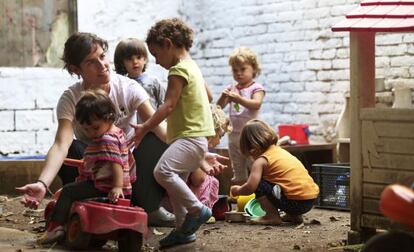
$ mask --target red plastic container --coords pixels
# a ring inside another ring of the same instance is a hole
[[[290,140],[294,140],[299,144],[309,144],[309,142],[308,137],[310,133],[309,129],[309,125],[305,124],[282,124],[278,126],[278,130],[279,138],[283,137],[284,136],[288,136],[292,139]]]
[[[231,206],[229,202],[228,203],[228,199],[227,195],[219,195],[218,201],[215,203],[212,209],[212,213],[216,220],[225,220],[225,212],[231,211]]]

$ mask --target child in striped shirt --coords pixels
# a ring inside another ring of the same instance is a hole
[[[106,93],[102,90],[96,90],[92,91],[86,91],[76,106],[75,117],[77,122],[76,127],[80,127],[85,135],[92,140],[85,149],[84,158],[84,165],[79,171],[79,176],[76,181],[65,185],[62,190],[52,214],[48,221],[47,230],[37,241],[42,244],[52,243],[64,236],[64,224],[67,220],[72,203],[79,200],[95,197],[108,197],[112,202],[116,202],[120,197],[122,198],[131,194],[132,188],[131,183],[135,181],[136,177],[135,172],[135,162],[128,148],[127,141],[124,132],[113,124],[116,119],[115,107]]]

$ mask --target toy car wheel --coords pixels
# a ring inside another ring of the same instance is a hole
[[[118,244],[118,251],[120,251],[125,252],[123,251],[132,252],[136,252],[141,251],[143,241],[143,237],[141,233],[131,230],[120,230]]]
[[[88,248],[90,242],[91,236],[91,234],[85,233],[82,231],[81,226],[81,222],[80,218],[78,214],[74,214],[70,219],[70,220],[67,226],[66,241],[66,245],[71,248],[74,249],[84,249]]]

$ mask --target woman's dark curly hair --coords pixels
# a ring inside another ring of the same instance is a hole
[[[153,26],[148,30],[146,41],[147,45],[156,44],[162,46],[165,39],[170,39],[174,45],[180,48],[185,48],[188,52],[191,47],[193,42],[193,30],[188,26],[181,20],[177,18],[173,18],[171,19],[166,19],[159,21]]]
[[[104,52],[107,52],[108,48],[108,44],[106,40],[103,39],[92,33],[76,32],[69,37],[65,43],[64,48],[64,52],[62,58],[64,62],[64,67],[70,74],[74,74],[73,73],[69,66],[72,65],[79,67],[81,63],[87,55],[97,49],[97,45],[101,46]]]
[[[124,65],[124,60],[129,59],[133,56],[136,55],[136,56],[145,58],[147,61],[148,57],[148,53],[144,42],[138,39],[134,38],[129,38],[124,40],[120,41],[116,47],[114,55],[114,60],[115,70],[118,74],[125,75],[127,74],[127,71]],[[143,69],[143,72],[145,72],[146,68],[146,63]]]
[[[95,90],[89,90],[84,92],[81,98],[77,103],[75,109],[75,117],[79,124],[84,124],[91,125],[92,121],[99,120],[114,122],[116,119],[116,112],[115,107],[106,92],[100,89]]]

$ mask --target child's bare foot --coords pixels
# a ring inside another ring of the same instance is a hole
[[[296,215],[286,214],[280,218],[284,222],[290,222],[295,224],[299,224],[303,223],[303,219],[302,215]]]
[[[276,226],[282,224],[282,221],[280,217],[278,216],[262,216],[264,217],[259,217],[250,219],[249,223],[253,225],[271,225]]]

